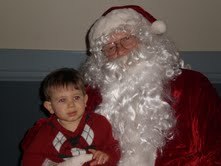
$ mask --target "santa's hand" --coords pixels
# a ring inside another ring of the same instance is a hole
[[[58,164],[57,166],[82,166],[84,163],[89,161],[92,160],[93,155],[91,154],[82,154],[80,155],[75,157],[71,157],[71,158],[66,160],[66,161],[63,162]]]

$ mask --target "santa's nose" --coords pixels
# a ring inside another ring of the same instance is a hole
[[[126,54],[127,53],[127,49],[126,49],[119,43],[117,43],[116,46],[117,52],[116,50],[117,56],[121,56]]]

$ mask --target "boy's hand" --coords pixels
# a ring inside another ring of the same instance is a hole
[[[93,160],[90,164],[90,166],[102,165],[106,163],[109,159],[109,156],[105,153],[101,151],[92,149],[89,149],[89,153],[90,151],[93,155]]]

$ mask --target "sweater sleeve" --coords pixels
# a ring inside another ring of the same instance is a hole
[[[107,132],[108,130],[106,137],[106,141],[107,139],[106,144],[107,142],[105,149],[104,147],[104,151],[108,153],[110,156],[109,162],[107,164],[108,166],[112,166],[117,165],[118,161],[120,160],[120,156],[121,152],[120,151],[119,142],[113,138],[112,132],[112,128],[110,124],[111,123],[108,123]]]
[[[220,98],[211,84],[208,79],[199,73],[189,73],[187,76],[177,81],[173,92],[177,102],[174,107],[176,114],[177,120],[177,124],[175,130],[175,134],[174,139],[168,142],[165,146],[162,153],[159,153],[159,157],[156,161],[156,165],[174,166],[179,165],[192,166],[205,165],[209,166],[221,164],[221,105]],[[191,78],[188,82],[187,80]]]
[[[120,159],[121,152],[120,151],[119,143],[113,136],[112,131],[112,127],[108,120],[104,117],[101,116],[99,119],[99,122],[97,119],[97,126],[99,126],[99,135],[98,137],[99,141],[99,145],[97,148],[97,150],[100,150],[108,154],[109,156],[109,161],[105,164],[103,165],[108,166],[116,166]]]
[[[47,132],[46,131],[46,127],[45,127],[48,120],[45,118],[38,120],[37,122],[33,127],[28,130],[22,141],[22,149],[23,153],[22,158],[22,166],[41,166],[46,160],[47,159],[43,152],[47,152],[46,145],[45,147],[45,142],[47,142],[48,137],[49,137]]]

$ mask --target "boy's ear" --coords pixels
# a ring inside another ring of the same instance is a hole
[[[85,106],[86,107],[88,99],[88,95],[87,94],[84,96],[84,100]]]
[[[54,114],[54,112],[51,105],[51,102],[47,101],[46,100],[43,104],[46,109],[47,109],[50,114]]]

